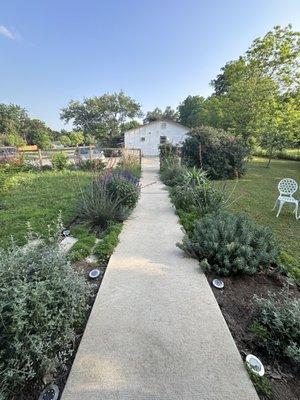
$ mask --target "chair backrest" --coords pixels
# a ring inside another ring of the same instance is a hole
[[[298,188],[298,184],[297,183],[294,179],[289,178],[285,178],[281,180],[278,185],[278,189],[280,193],[280,194],[287,195],[291,195],[296,192]]]

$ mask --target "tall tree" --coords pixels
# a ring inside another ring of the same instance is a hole
[[[240,56],[238,60],[231,61],[226,63],[225,66],[221,68],[221,73],[217,75],[215,79],[211,81],[211,85],[214,89],[215,94],[218,95],[226,94],[233,83],[240,79],[245,77],[248,73],[248,71],[245,59]]]
[[[295,97],[285,96],[285,98],[278,99],[269,104],[269,112],[265,114],[265,119],[259,120],[259,131],[258,142],[262,148],[266,150],[269,159],[267,167],[269,166],[276,151],[280,151],[286,148],[295,146],[299,140],[300,136],[299,132],[300,120],[300,97]]]
[[[51,147],[51,143],[52,135],[51,129],[46,126],[44,122],[38,119],[28,119],[24,128],[23,134],[26,138],[26,142],[31,145],[36,145],[41,149],[47,149]]]
[[[157,107],[152,111],[148,111],[145,118],[144,118],[143,122],[146,123],[152,122],[163,118],[172,120],[177,121],[178,117],[178,115],[177,111],[173,109],[169,106],[167,106],[164,111]]]
[[[189,95],[178,107],[179,115],[179,119],[180,123],[189,127],[195,127],[200,125],[203,123],[200,119],[200,115],[203,110],[204,106],[205,98],[201,96],[193,96]]]
[[[300,84],[300,33],[293,30],[291,25],[284,27],[276,26],[263,37],[255,39],[245,54],[238,59],[227,63],[221,70],[222,72],[211,82],[216,95],[226,94],[232,84],[241,79],[246,79],[252,76],[268,77],[274,81],[278,86],[281,92],[292,91],[297,90]]]
[[[168,119],[175,121],[177,121],[179,116],[177,111],[171,108],[171,106],[167,106],[165,109],[165,111],[163,113],[163,118]]]
[[[291,25],[284,27],[276,26],[263,37],[255,39],[245,56],[246,62],[254,68],[260,71],[262,75],[267,76],[274,80],[278,85],[282,93],[283,92],[297,90],[300,84],[300,33],[293,30]]]
[[[25,138],[23,134],[24,128],[29,118],[26,110],[18,105],[12,104],[7,105],[2,103],[0,106],[0,134],[4,137],[7,144],[15,145],[17,146],[25,142]]]
[[[211,125],[231,130],[235,135],[242,136],[248,143],[256,141],[270,150],[270,154],[291,142],[290,137],[294,135],[293,131],[294,123],[288,123],[287,114],[292,121],[297,120],[297,114],[292,104],[297,104],[299,98],[300,70],[300,36],[299,32],[294,32],[290,25],[283,28],[277,26],[263,37],[254,40],[246,54],[234,61],[227,63],[222,71],[212,83],[215,92],[213,96],[205,101],[206,117]],[[212,99],[217,108],[210,109]]]
[[[122,133],[128,130],[139,127],[141,125],[138,121],[134,120],[133,120],[125,122],[121,125],[121,129]]]
[[[102,144],[109,145],[115,145],[121,137],[121,126],[129,119],[142,116],[140,104],[122,92],[110,94],[108,93],[98,97],[89,98],[85,98],[83,102],[71,100],[66,108],[62,109],[61,114],[61,119],[67,122],[72,120],[75,127],[83,131],[85,135],[91,135],[96,137]]]
[[[152,111],[149,111],[147,112],[145,117],[143,121],[145,123],[149,123],[163,118],[163,113],[161,109],[157,107]]]

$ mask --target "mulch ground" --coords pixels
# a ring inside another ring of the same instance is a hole
[[[242,276],[222,278],[225,284],[224,289],[220,290],[212,287],[214,294],[229,328],[243,359],[250,353],[256,355],[264,364],[266,371],[266,375],[270,380],[274,400],[295,400],[300,399],[300,372],[286,359],[267,354],[263,348],[259,346],[259,341],[255,335],[250,332],[249,328],[253,321],[253,307],[250,301],[255,294],[266,298],[269,290],[277,292],[284,286],[286,279],[281,276],[268,276],[264,274],[259,274],[254,276]],[[299,297],[299,290],[295,287],[291,287],[292,294]],[[216,276],[208,274],[207,277],[210,283]],[[266,399],[261,395],[262,400]]]

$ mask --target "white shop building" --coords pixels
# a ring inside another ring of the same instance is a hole
[[[129,130],[124,133],[125,148],[137,149],[141,149],[142,155],[149,156],[157,156],[159,153],[159,145],[167,142],[176,145],[178,145],[184,141],[189,128],[186,127],[174,121],[165,119],[160,119]]]

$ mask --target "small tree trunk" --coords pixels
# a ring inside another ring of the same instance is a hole
[[[268,164],[267,164],[266,168],[269,168],[270,167],[271,159],[272,161],[273,152],[273,148],[271,148],[269,154]]]

